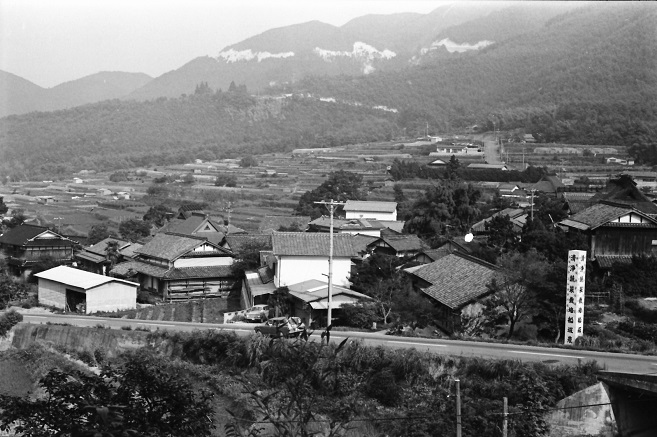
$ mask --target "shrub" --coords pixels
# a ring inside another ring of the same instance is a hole
[[[105,349],[99,348],[94,351],[94,358],[97,364],[101,365],[102,364],[106,361],[107,357],[107,352]]]
[[[0,316],[0,337],[5,337],[12,327],[23,320],[23,316],[19,313],[13,310],[11,310]]]

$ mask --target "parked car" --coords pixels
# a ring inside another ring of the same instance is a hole
[[[260,304],[252,307],[247,310],[244,317],[247,322],[262,322],[268,319],[269,311],[270,307],[265,304]]]
[[[298,337],[305,329],[305,324],[301,321],[299,317],[276,317],[268,320],[264,323],[259,325],[254,329],[256,333],[276,338],[285,337],[283,338]]]

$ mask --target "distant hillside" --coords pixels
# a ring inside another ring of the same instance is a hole
[[[256,98],[239,91],[204,94],[200,89],[199,94],[173,99],[162,98],[147,102],[125,102],[114,100],[53,112],[39,112],[0,119],[0,176],[23,180],[45,176],[69,176],[74,170],[93,169],[101,171],[151,165],[163,165],[189,162],[192,156],[207,160],[306,147],[324,147],[389,139],[394,131],[394,115],[388,112],[306,98]]]
[[[68,108],[104,100],[119,98],[143,86],[153,78],[143,73],[102,72],[64,83],[48,89],[39,86],[10,73],[0,71],[0,95],[5,97],[0,103],[0,117],[12,114],[21,114],[36,111],[49,111]]]
[[[386,15],[369,15],[357,18],[339,27],[315,21],[270,30],[223,49],[215,56],[198,58],[175,70],[155,79],[126,98],[142,100],[156,98],[161,96],[174,97],[193,92],[196,85],[201,81],[207,82],[212,89],[227,89],[231,81],[245,85],[251,90],[261,90],[271,85],[291,84],[311,75],[325,77],[346,75],[359,76],[381,71],[400,70],[410,65],[422,50],[429,47],[437,34],[453,26],[475,20],[505,8],[504,4],[488,3],[445,5],[428,14],[407,13]],[[561,10],[572,8],[563,5]]]

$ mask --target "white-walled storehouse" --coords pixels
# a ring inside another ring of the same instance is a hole
[[[327,280],[329,268],[329,256],[330,234],[324,233],[274,232],[272,236],[273,258],[274,283],[277,288],[313,279],[322,280]],[[333,234],[333,284],[342,286],[349,287],[352,263],[351,258],[357,256],[353,235],[348,234]]]
[[[39,304],[74,312],[83,312],[87,314],[103,311],[112,311],[132,309],[136,308],[137,288],[139,284],[116,278],[97,274],[64,266],[60,266],[35,274],[38,279],[38,298]]]
[[[346,215],[346,219],[370,219],[388,221],[397,221],[397,202],[357,201],[348,200],[344,206],[344,210]]]

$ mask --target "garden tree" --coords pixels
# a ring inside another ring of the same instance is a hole
[[[261,267],[260,252],[267,250],[271,250],[271,247],[268,242],[260,241],[254,239],[254,240],[246,242],[239,247],[234,253],[234,261],[231,267],[234,273],[237,277],[244,278],[244,271],[254,270]]]
[[[10,228],[14,228],[23,224],[27,220],[27,216],[24,213],[24,209],[14,209],[12,211],[10,219],[4,222],[6,226]]]
[[[504,251],[514,250],[518,241],[518,236],[514,229],[513,223],[508,215],[498,215],[491,217],[491,219],[485,223],[485,228],[488,233],[488,245],[493,247],[500,253]]]
[[[276,318],[282,315],[289,316],[294,305],[294,301],[291,295],[290,295],[288,287],[278,287],[271,293],[267,303],[269,306],[274,308]]]
[[[105,256],[106,260],[110,262],[109,270],[112,270],[116,264],[120,259],[121,255],[119,251],[119,243],[114,240],[109,240],[106,245],[105,252]]]
[[[239,165],[244,168],[253,167],[257,166],[258,162],[256,158],[252,155],[249,155],[242,158],[241,159]]]
[[[4,312],[0,317],[0,338],[5,337],[12,327],[23,320],[23,316],[19,313],[12,309],[12,310]],[[1,421],[0,423],[0,430],[1,428]]]
[[[3,272],[0,275],[0,310],[5,310],[9,302],[25,300],[28,296],[29,288],[27,284],[16,281]]]
[[[404,259],[393,255],[375,253],[366,259],[361,263],[356,265],[356,273],[352,278],[352,288],[360,292],[364,292],[367,288],[378,280],[382,279],[386,280],[391,279],[399,273],[396,268],[404,264]]]
[[[116,238],[117,236],[115,232],[109,230],[107,224],[98,224],[92,226],[89,232],[88,236],[88,240],[87,240],[90,245],[93,245],[109,237]]]
[[[422,197],[413,203],[411,210],[411,216],[405,223],[405,231],[416,234],[422,238],[435,240],[444,235],[467,232],[475,219],[480,215],[476,203],[481,196],[481,192],[469,184],[442,182],[427,189]]]
[[[608,276],[617,287],[621,287],[625,295],[639,297],[657,297],[657,257],[653,256],[640,255],[632,256],[632,262],[628,264],[622,263],[617,263],[613,265]]]
[[[135,435],[146,437],[166,436],[175,437],[183,435],[210,436],[214,427],[212,418],[214,414],[210,401],[212,396],[208,391],[196,389],[190,380],[171,364],[145,351],[140,351],[126,356],[124,364],[117,366],[105,366],[99,375],[80,371],[64,372],[57,369],[50,370],[38,383],[46,396],[32,397],[14,397],[0,394],[0,409],[4,412],[0,418],[0,428],[5,429],[11,424],[16,424],[15,431],[26,437],[53,437],[67,434],[80,435],[112,435],[116,436]],[[97,412],[106,417],[113,406],[121,406],[122,421],[97,421]]]
[[[0,215],[4,215],[8,211],[8,207],[4,202],[4,197],[2,196],[0,196]]]
[[[150,223],[141,220],[131,219],[130,220],[126,220],[120,223],[119,228],[119,232],[123,238],[132,242],[140,241],[141,239],[150,235],[151,227]]]
[[[560,340],[565,319],[566,286],[567,280],[567,263],[563,260],[556,260],[551,263],[542,282],[534,282],[533,288],[536,298],[537,310],[533,317],[533,322],[537,328],[539,337],[552,339],[556,344]]]
[[[568,214],[566,204],[563,198],[558,199],[541,193],[537,196],[534,197],[534,217],[540,220],[544,224],[546,228],[550,228],[563,219],[567,218]]]
[[[317,201],[327,201],[332,200],[340,202],[344,202],[348,200],[366,200],[366,193],[361,189],[363,180],[362,175],[342,170],[330,174],[327,180],[312,191],[308,191],[301,196],[298,205],[295,209],[296,213],[300,215],[307,215],[314,219],[318,218],[326,212],[325,208],[321,205],[313,204]],[[338,209],[338,214],[341,209]]]
[[[158,227],[162,227],[167,222],[168,218],[173,217],[174,213],[171,209],[161,202],[160,204],[150,207],[149,209],[143,217],[143,221],[151,223]]]
[[[237,179],[235,175],[222,173],[217,176],[213,185],[218,186],[235,187],[237,184]]]
[[[509,252],[502,255],[498,260],[499,271],[495,273],[491,283],[487,285],[493,294],[486,300],[486,312],[489,317],[497,315],[505,317],[509,325],[508,338],[513,336],[516,324],[532,315],[536,308],[536,284],[543,282],[551,266],[544,257],[533,249],[525,253]]]
[[[520,240],[516,248],[521,252],[526,252],[533,249],[545,256],[549,262],[553,262],[559,260],[565,261],[569,250],[588,250],[587,238],[583,233],[577,232],[566,232],[558,227],[550,226],[546,228],[540,219],[536,218],[534,220],[528,219],[523,228]]]
[[[446,167],[446,173],[447,179],[458,179],[459,177],[459,170],[461,167],[459,160],[454,156],[456,155],[452,155]]]

